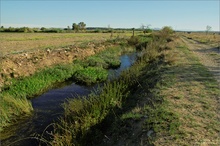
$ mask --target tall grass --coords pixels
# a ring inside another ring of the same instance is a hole
[[[161,38],[163,39],[149,41],[149,45],[143,51],[144,55],[130,68],[122,73],[120,77],[111,82],[107,82],[102,88],[97,91],[95,91],[87,97],[82,97],[75,99],[70,99],[64,104],[65,114],[63,118],[61,118],[60,122],[56,124],[54,133],[52,134],[53,140],[48,142],[49,144],[57,146],[66,145],[93,145],[95,144],[90,142],[92,134],[93,136],[93,142],[98,140],[99,136],[95,135],[97,126],[101,124],[109,115],[115,115],[116,109],[122,109],[125,102],[130,92],[131,92],[139,87],[139,80],[140,76],[144,73],[143,71],[150,63],[155,62],[160,62],[161,56],[160,42],[166,42],[162,40],[166,38]],[[152,71],[151,75],[155,73]],[[108,125],[104,126],[108,128]]]
[[[1,109],[0,107],[1,112],[0,121],[1,121],[0,130],[1,130],[10,123],[13,123],[13,121],[21,116],[28,115],[33,111],[32,105],[28,99],[29,98],[33,97],[42,93],[53,86],[56,82],[61,82],[71,77],[78,69],[82,68],[81,66],[77,65],[72,65],[68,64],[70,65],[58,65],[52,68],[48,68],[43,70],[36,73],[32,76],[28,77],[25,77],[19,80],[12,80],[12,85],[8,86],[10,87],[5,87],[0,96],[1,104]]]
[[[75,99],[69,99],[67,103],[64,104],[65,113],[64,118],[60,119],[60,123],[56,124],[55,128],[55,132],[53,136],[54,138],[51,144],[54,145],[87,145],[86,141],[87,137],[91,132],[91,128],[96,125],[100,123],[105,119],[107,115],[114,111],[114,108],[121,108],[122,106],[123,100],[125,100],[129,92],[128,89],[128,80],[121,79],[121,80],[105,83],[100,92],[94,92],[87,97],[82,97]]]

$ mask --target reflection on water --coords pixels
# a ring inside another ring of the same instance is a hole
[[[63,87],[59,88],[50,90],[42,95],[31,100],[34,110],[34,112],[32,116],[24,118],[25,119],[21,120],[16,124],[5,130],[6,132],[10,130],[9,134],[13,135],[6,139],[1,141],[0,145],[3,146],[13,145],[14,146],[37,146],[39,145],[39,141],[35,138],[33,137],[40,137],[44,132],[44,136],[51,136],[47,133],[49,133],[53,130],[52,127],[52,123],[58,121],[59,117],[63,115],[63,109],[61,105],[64,103],[67,98],[74,98],[80,96],[85,96],[89,94],[93,90],[98,86],[96,85],[89,87],[84,86],[80,85],[76,85],[75,83],[69,84],[68,83]],[[125,55],[120,56],[121,64],[120,68],[114,70],[112,69],[109,70],[109,79],[111,79],[119,76],[121,71],[122,71],[129,67],[135,62],[136,58],[136,54],[134,52],[133,54]]]

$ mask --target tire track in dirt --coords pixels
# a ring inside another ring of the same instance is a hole
[[[187,45],[188,49],[194,53],[199,59],[202,64],[209,69],[210,73],[211,72],[218,82],[220,88],[220,46],[218,47],[212,47],[208,45],[199,43],[193,40],[190,40],[186,38],[182,38],[183,42]]]

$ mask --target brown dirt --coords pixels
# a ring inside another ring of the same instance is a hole
[[[213,47],[213,45],[212,44],[208,44],[210,45],[200,43],[194,40],[190,40],[184,37],[182,39],[184,42],[193,53],[199,58],[201,63],[206,67],[209,69],[209,70],[214,76],[220,85],[220,42],[219,42],[217,47]]]
[[[24,76],[28,76],[33,74],[38,70],[43,68],[52,66],[53,65],[65,63],[71,63],[73,60],[78,59],[82,59],[86,57],[94,54],[106,48],[108,46],[106,46],[101,43],[99,45],[91,43],[89,43],[86,48],[80,48],[76,46],[73,45],[68,47],[55,49],[51,50],[51,49],[40,50],[40,49],[36,51],[30,51],[25,53],[13,54],[7,55],[1,58],[0,67],[0,87],[4,85],[5,84],[11,84],[6,80],[9,78],[16,78]]]
[[[102,50],[106,47],[102,42],[106,42],[106,39],[110,38],[110,34],[105,34],[101,33],[97,34],[93,33],[0,33],[0,89],[4,84],[9,85],[10,83],[8,79],[31,75],[40,69],[54,65],[64,63],[69,63],[78,58],[80,59],[93,54]]]

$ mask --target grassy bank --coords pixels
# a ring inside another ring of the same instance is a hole
[[[21,116],[26,115],[30,115],[33,110],[31,103],[28,99],[41,94],[52,87],[58,83],[63,82],[66,80],[72,79],[74,81],[84,84],[90,85],[98,82],[102,82],[106,80],[108,76],[108,72],[104,66],[100,66],[98,63],[92,64],[91,58],[98,58],[108,66],[108,68],[112,67],[116,67],[116,65],[120,64],[119,56],[127,49],[131,49],[123,43],[127,41],[122,39],[120,40],[109,40],[105,43],[109,44],[110,43],[116,47],[105,48],[105,50],[93,56],[91,56],[85,60],[79,60],[75,62],[70,64],[66,64],[58,65],[48,68],[42,69],[35,73],[34,75],[17,79],[11,79],[10,82],[11,82],[10,86],[5,86],[2,91],[0,97],[1,102],[0,113],[1,111],[0,120],[1,122],[0,131],[2,131],[4,126],[8,126],[11,122],[13,124],[16,119]]]
[[[128,70],[123,73],[120,78],[112,82],[109,82],[104,85],[104,87],[93,93],[87,97],[83,97],[79,99],[74,99],[70,100],[64,105],[65,113],[64,118],[61,119],[60,123],[55,125],[55,132],[53,135],[54,138],[51,144],[54,145],[78,145],[97,144],[103,137],[102,133],[102,129],[108,129],[108,126],[102,127],[103,125],[110,124],[109,127],[113,126],[110,123],[117,119],[119,113],[121,113],[122,109],[125,105],[127,97],[129,97],[133,91],[130,90],[139,86],[139,77],[144,73],[143,69],[151,63],[154,62],[160,62],[164,55],[160,52],[167,47],[162,46],[167,42],[166,39],[156,37],[155,40],[150,41],[145,50],[143,50],[144,54],[137,63]],[[94,133],[97,134],[94,138]],[[93,135],[92,139],[89,138]],[[161,35],[160,33],[156,35]]]
[[[180,42],[173,43],[170,39],[175,39],[169,35],[164,36],[163,32],[158,35],[162,38],[155,37],[156,40],[152,41],[148,44],[143,57],[128,70],[123,73],[119,79],[105,84],[103,88],[86,97],[70,100],[64,104],[65,114],[59,123],[55,127],[55,132],[52,134],[53,140],[47,144],[55,145],[147,145],[193,145],[210,144],[217,145],[219,141],[218,136],[220,126],[218,120],[217,98],[219,94],[218,84],[206,68],[200,64],[197,58]]]

